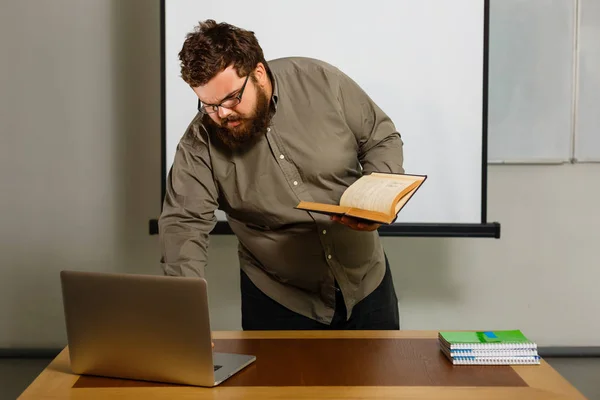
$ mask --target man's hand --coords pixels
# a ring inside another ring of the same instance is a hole
[[[331,220],[341,223],[353,229],[361,231],[373,231],[379,228],[381,224],[371,222],[346,216],[331,215]]]

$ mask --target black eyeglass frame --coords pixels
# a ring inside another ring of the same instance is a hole
[[[231,109],[241,103],[243,94],[250,75],[247,75],[245,80],[237,95],[223,99],[219,104],[215,105],[208,104],[204,104],[198,99],[198,111],[203,114],[209,114],[213,113],[218,112],[220,106],[221,107]],[[213,111],[208,111],[209,108]],[[226,106],[225,103],[229,103]]]

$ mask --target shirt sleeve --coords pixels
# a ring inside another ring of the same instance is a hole
[[[340,79],[338,98],[347,123],[357,138],[359,160],[363,168],[363,174],[375,172],[404,173],[403,161],[403,142],[400,135],[391,119],[383,111],[367,94],[358,84],[345,74],[339,71]]]
[[[161,267],[166,275],[181,276],[204,277],[204,272],[207,262],[209,235],[217,221],[215,211],[218,207],[218,192],[212,176],[211,165],[207,148],[204,144],[192,145],[180,141],[175,155],[173,164],[169,172],[166,183],[166,190],[162,213],[159,219],[159,233],[162,256],[161,261]]]

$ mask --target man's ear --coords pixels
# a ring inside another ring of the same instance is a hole
[[[266,84],[268,77],[268,75],[265,67],[263,63],[259,62],[256,67],[254,71],[255,76],[259,84],[264,87]]]

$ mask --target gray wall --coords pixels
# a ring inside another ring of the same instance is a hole
[[[148,235],[147,220],[157,217],[160,209],[160,101],[159,1],[137,0],[56,0],[50,1],[14,0],[0,4],[0,78],[1,186],[0,207],[0,347],[58,347],[66,344],[58,273],[62,269],[73,269],[160,274],[158,237]],[[493,165],[489,171],[489,220],[503,223],[502,239],[384,238],[400,301],[403,329],[476,329],[521,328],[541,345],[600,345],[599,293],[596,283],[600,277],[597,252],[600,196],[600,164],[564,165]],[[212,236],[208,276],[214,329],[240,329],[239,296],[235,237]]]

